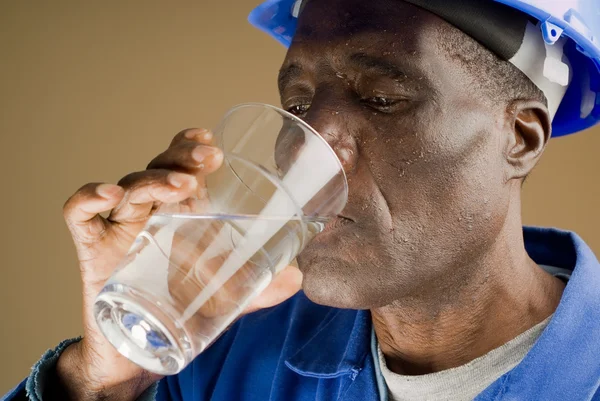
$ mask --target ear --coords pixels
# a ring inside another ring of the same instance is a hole
[[[511,105],[508,111],[510,119],[509,135],[507,139],[506,155],[507,161],[512,168],[509,172],[507,179],[523,179],[530,173],[537,163],[544,150],[551,135],[551,123],[547,107],[542,102],[527,100],[516,100]]]

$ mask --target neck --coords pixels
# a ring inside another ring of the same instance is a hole
[[[397,373],[408,375],[419,375],[445,370],[465,364],[504,344],[547,318],[554,312],[560,301],[564,287],[562,282],[543,271],[527,254],[524,248],[521,225],[518,221],[518,233],[512,232],[510,236],[503,235],[486,255],[469,267],[468,271],[476,272],[458,286],[454,283],[441,283],[432,285],[433,289],[428,295],[399,300],[387,306],[371,310],[374,328],[389,369]]]

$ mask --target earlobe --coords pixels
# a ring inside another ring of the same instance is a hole
[[[511,169],[508,179],[521,179],[526,177],[533,169],[537,163],[551,135],[551,124],[549,114],[546,106],[540,102],[534,101],[515,101],[511,106],[511,131],[507,143],[506,156]]]

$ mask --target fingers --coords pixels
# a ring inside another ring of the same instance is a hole
[[[187,129],[177,134],[173,140],[169,149],[153,160],[148,167],[148,171],[133,173],[123,178],[118,185],[91,183],[80,188],[64,205],[64,216],[71,232],[78,241],[93,242],[103,235],[111,223],[98,214],[112,210],[108,220],[119,223],[145,221],[161,203],[178,203],[194,195],[202,198],[204,185],[203,174],[208,174],[219,168],[223,160],[223,154],[221,150],[210,145],[214,135],[206,129]]]
[[[101,213],[110,210],[118,204],[123,198],[125,191],[120,187],[115,185],[95,183],[91,183],[82,187],[72,196],[68,199],[63,208],[63,212],[66,223],[77,242],[91,243],[99,239],[104,233],[107,227],[107,222],[98,215]]]
[[[168,169],[192,173],[201,173],[208,174],[213,172],[219,168],[223,160],[223,156],[222,151],[218,148],[206,145],[200,144],[194,141],[181,141],[168,149],[150,162],[147,169]]]
[[[180,202],[193,194],[200,200],[206,197],[204,186],[204,175],[212,173],[220,167],[223,161],[223,152],[219,149],[210,145],[213,139],[213,134],[205,129],[187,129],[177,134],[172,141],[171,146],[164,152],[155,158],[148,166],[147,172],[138,172],[125,177],[120,183],[127,192],[126,199],[117,206],[111,214],[110,220],[118,222],[132,222],[146,219],[160,203],[171,203]],[[194,201],[192,206],[202,206]]]
[[[213,135],[211,131],[203,128],[190,128],[182,131],[177,134],[173,139],[169,147],[171,147],[183,141],[193,140],[201,144],[210,145],[213,139]]]
[[[182,201],[194,194],[198,185],[197,177],[187,174],[161,169],[155,169],[129,174],[119,181],[119,185],[125,190],[125,195],[119,204],[114,207],[108,219],[113,222],[122,223],[145,221],[161,203],[174,203]]]
[[[223,159],[222,151],[214,146],[210,146],[214,135],[210,131],[203,129],[189,129],[180,132],[174,138],[169,148],[150,162],[147,169],[169,169],[192,173],[202,172],[208,174],[219,168]]]

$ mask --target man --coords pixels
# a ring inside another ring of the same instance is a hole
[[[220,150],[210,147],[210,132],[191,129],[177,135],[170,148],[151,162],[146,171],[127,175],[117,186],[89,184],[76,193],[64,207],[81,262],[84,285],[85,335],[81,341],[71,340],[48,352],[34,369],[31,378],[16,388],[6,399],[161,400],[600,400],[600,265],[586,245],[574,233],[521,227],[520,188],[541,156],[554,128],[564,134],[595,123],[600,114],[593,89],[571,89],[584,70],[593,80],[598,77],[598,60],[578,53],[572,40],[518,10],[492,1],[310,0],[303,2],[270,1],[252,16],[255,22],[285,43],[294,37],[279,76],[282,106],[312,124],[336,151],[346,169],[350,191],[349,202],[338,223],[317,237],[299,257],[300,273],[290,266],[247,311],[265,308],[243,317],[180,374],[161,379],[131,364],[108,345],[96,327],[90,312],[94,297],[157,203],[185,199],[198,185],[193,175],[212,172],[222,161]],[[107,221],[97,214],[112,209]],[[599,10],[590,2],[589,13]]]

